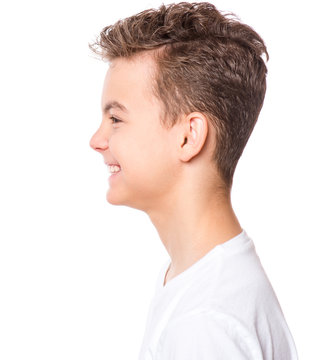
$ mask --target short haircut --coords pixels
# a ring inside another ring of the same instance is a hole
[[[216,131],[216,147],[213,154],[213,161],[227,190],[231,190],[235,168],[255,125],[263,104],[266,88],[266,80],[267,68],[261,55],[265,54],[268,61],[269,56],[263,40],[251,27],[239,21],[234,14],[222,14],[214,5],[207,2],[181,2],[167,5],[162,4],[158,9],[149,9],[127,18],[118,20],[115,24],[104,27],[95,41],[88,46],[104,60],[112,61],[117,58],[131,58],[138,54],[151,50],[156,64],[156,71],[152,84],[152,93],[162,102],[161,124],[167,126],[173,126],[181,116],[196,111],[204,113]]]

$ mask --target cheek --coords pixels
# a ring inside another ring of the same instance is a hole
[[[117,135],[115,138],[116,142],[112,143],[111,148],[116,151],[113,154],[120,163],[124,171],[125,178],[124,179],[130,187],[135,187],[138,191],[146,189],[151,190],[158,188],[165,188],[172,180],[174,172],[174,158],[172,161],[172,154],[168,145],[165,140],[159,136],[153,136],[148,132],[141,132],[129,137],[123,136],[122,142],[117,141]]]
[[[140,150],[140,156],[132,163],[132,174],[134,174],[133,180],[137,187],[149,192],[155,192],[161,190],[165,191],[171,186],[173,179],[174,170],[172,162],[166,151],[162,151],[155,145],[155,146],[146,151]]]

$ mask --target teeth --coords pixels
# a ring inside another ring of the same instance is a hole
[[[110,166],[109,164],[108,167],[108,168],[111,173],[115,173],[120,171],[121,170],[120,166],[114,165]]]

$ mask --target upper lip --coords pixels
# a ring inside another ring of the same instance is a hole
[[[105,161],[105,164],[111,166],[113,165],[120,166],[119,164],[115,163],[110,163],[109,161]]]

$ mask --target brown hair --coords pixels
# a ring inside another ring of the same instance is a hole
[[[129,58],[146,50],[159,50],[153,53],[157,71],[153,83],[153,92],[163,105],[162,125],[174,125],[182,114],[188,114],[193,111],[203,112],[215,128],[217,136],[213,159],[226,188],[231,189],[235,168],[254,127],[263,104],[266,88],[266,78],[267,70],[262,54],[269,58],[266,47],[261,37],[250,27],[238,21],[232,13],[223,15],[209,2],[181,2],[176,4],[162,5],[157,9],[149,9],[124,19],[118,20],[115,24],[104,27],[95,42],[89,45],[92,51],[109,61],[120,57]]]

